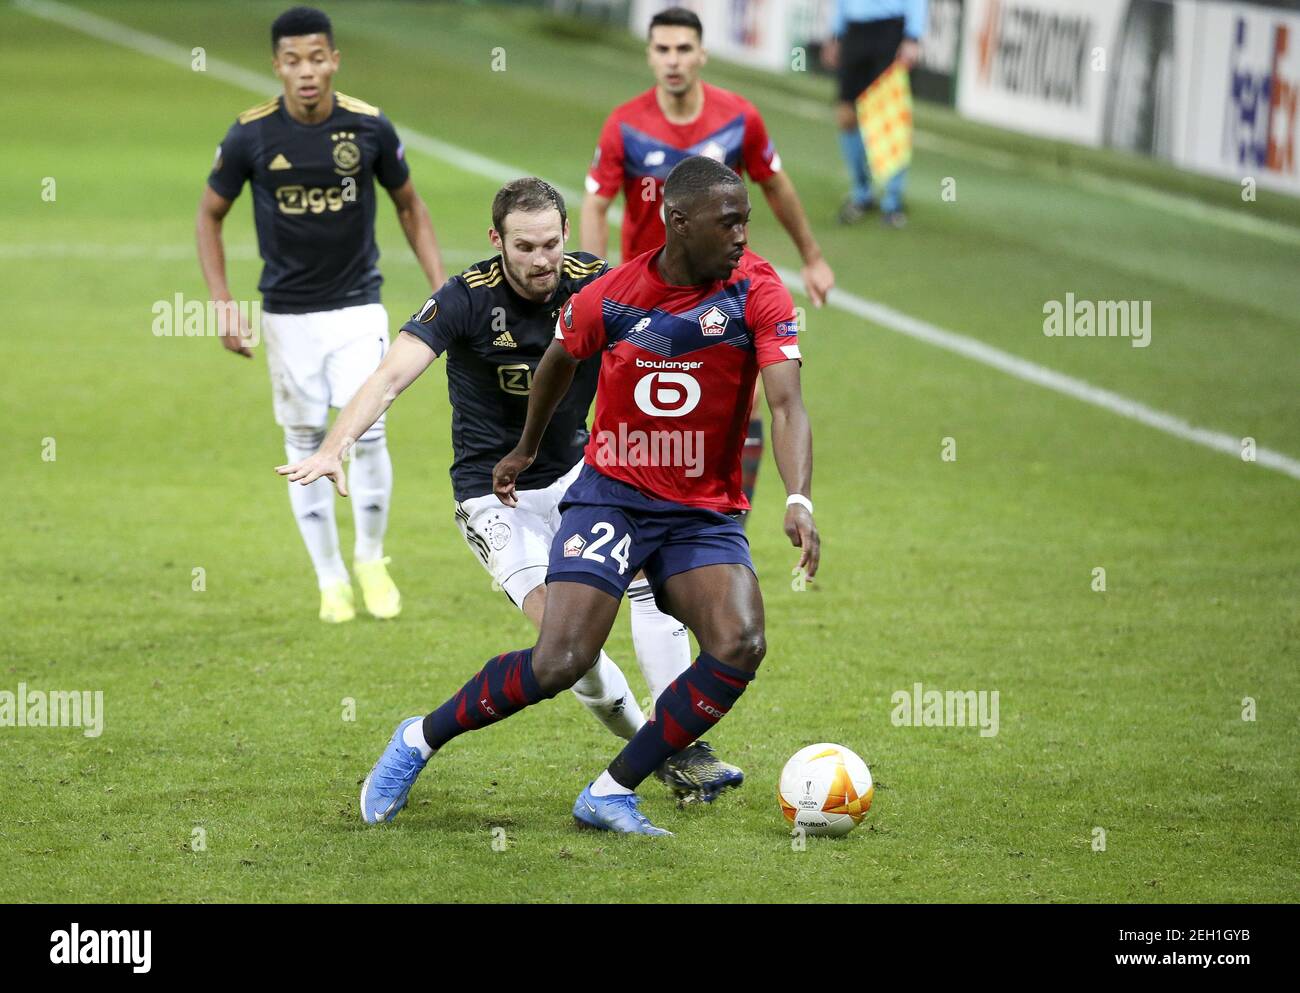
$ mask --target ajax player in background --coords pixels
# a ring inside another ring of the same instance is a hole
[[[258,287],[264,298],[262,331],[266,342],[276,422],[284,429],[286,454],[291,462],[308,457],[324,439],[330,407],[343,408],[388,349],[388,319],[380,300],[381,278],[374,232],[377,180],[391,197],[407,239],[433,289],[442,284],[444,273],[428,210],[414,188],[401,144],[391,123],[374,106],[333,91],[333,77],[340,63],[328,17],[316,9],[297,7],[282,14],[272,25],[273,66],[285,92],[241,114],[221,143],[197,213],[198,254],[211,299],[220,303],[232,300],[226,274],[221,225],[246,181],[251,185],[257,239],[264,266]],[[354,566],[368,612],[388,619],[400,613],[400,594],[389,575],[383,545],[391,501],[392,468],[382,418],[359,438],[352,452],[351,487],[356,496]],[[340,551],[332,487],[323,480],[313,487],[289,487],[291,508],[314,567],[321,595],[320,620],[338,623],[355,618],[353,588]],[[223,308],[222,344],[231,351],[250,358],[249,329],[235,317],[233,308]]]
[[[757,108],[738,94],[703,82],[699,75],[707,60],[700,21],[695,12],[677,6],[658,13],[650,21],[647,55],[656,86],[614,109],[605,122],[588,176],[581,217],[581,247],[602,258],[607,255],[609,205],[623,191],[622,257],[624,261],[663,245],[666,236],[661,194],[665,177],[679,161],[694,154],[709,156],[749,176],[760,186],[772,210],[800,253],[802,282],[814,308],[822,306],[835,278],[815,239],[794,185],[785,172]],[[752,500],[763,449],[763,420],[760,414],[751,419],[742,460],[745,494]]]
[[[316,455],[277,469],[291,481],[313,486],[324,475],[348,495],[341,460],[352,439],[363,436],[398,396],[440,355],[445,355],[452,416],[454,515],[467,545],[515,606],[538,628],[547,609],[546,573],[551,544],[560,520],[558,504],[582,466],[587,418],[596,389],[601,358],[593,356],[580,365],[528,468],[518,476],[515,506],[504,506],[493,492],[493,467],[513,450],[526,424],[531,379],[553,338],[558,315],[573,294],[608,270],[606,262],[589,254],[564,252],[568,226],[564,199],[551,185],[533,176],[506,183],[494,197],[489,239],[499,253],[446,282],[404,326],[386,357],[340,414]],[[644,580],[645,595],[631,604],[632,636],[640,668],[655,699],[691,662],[689,638],[681,623],[660,612]],[[629,740],[645,722],[620,668],[600,649],[589,668],[571,687],[581,702],[614,734]],[[739,785],[744,775],[698,743],[672,756],[656,773],[684,799],[711,801],[722,789]]]
[[[636,787],[668,758],[702,736],[736,704],[766,654],[763,603],[744,531],[734,516],[749,506],[741,487],[740,459],[755,378],[761,373],[772,414],[774,454],[787,489],[786,534],[801,551],[799,565],[813,576],[819,562],[819,538],[811,513],[811,430],[800,392],[800,355],[792,299],[770,264],[746,250],[749,197],[736,172],[711,158],[693,156],[676,165],[664,184],[667,243],[594,280],[563,306],[555,335],[534,377],[526,425],[517,446],[494,470],[494,490],[507,507],[520,503],[516,483],[537,457],[546,429],[584,359],[601,356],[596,414],[582,469],[560,503],[562,517],[550,552],[546,609],[536,645],[494,657],[432,714],[401,721],[361,788],[361,809],[367,823],[387,822],[405,806],[414,781],[434,753],[463,732],[480,729],[563,691],[589,670],[614,622],[622,595],[638,570],[644,569],[660,604],[694,633],[702,651],[657,699],[654,713],[601,775],[581,792],[572,810],[579,825],[627,833],[666,835],[640,811]],[[659,452],[685,451],[688,436],[704,451],[703,471],[622,447],[632,438],[651,439]]]

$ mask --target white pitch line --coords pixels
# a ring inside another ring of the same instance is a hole
[[[85,260],[103,262],[123,262],[144,260],[193,262],[198,256],[195,244],[111,243],[30,242],[26,243],[0,243],[0,260],[35,261]],[[441,245],[440,250],[444,261],[471,263],[482,259],[489,249],[486,243],[482,249],[473,251]],[[260,257],[256,244],[243,244],[226,242],[225,255],[228,260],[243,261],[257,261]],[[383,265],[419,266],[419,261],[408,253],[397,253],[391,258],[384,258]]]
[[[827,304],[909,338],[952,352],[1025,381],[1060,393],[1209,449],[1240,458],[1242,438],[1204,428],[1121,395],[1010,354],[978,340],[934,325],[873,301],[836,288]],[[12,0],[18,9],[77,31],[163,60],[191,72],[191,51],[179,45],[55,0]],[[468,173],[503,182],[521,175],[521,170],[394,122],[407,145]],[[208,58],[206,74],[264,97],[276,89],[272,79],[220,59]],[[1300,480],[1300,460],[1268,448],[1256,447],[1256,463]],[[803,292],[798,274],[779,267],[778,274],[793,291]],[[556,185],[567,199],[580,197],[575,190]],[[613,224],[621,220],[621,212],[611,211]]]
[[[34,242],[0,244],[0,260],[35,261],[87,260],[103,262],[156,261],[194,261],[197,257],[196,245],[162,244]],[[242,261],[256,260],[259,256],[255,245],[226,244],[224,254],[227,259]]]
[[[1240,458],[1243,438],[1196,426],[1179,417],[1158,410],[1114,392],[1021,358],[977,340],[942,328],[879,303],[837,289],[833,291],[833,305],[900,334],[962,356],[999,370],[1019,379],[1077,399],[1190,442]],[[1300,479],[1300,460],[1266,448],[1256,447],[1257,464]],[[776,266],[779,275],[788,285],[798,283],[798,274]]]

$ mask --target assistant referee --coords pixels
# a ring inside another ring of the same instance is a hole
[[[897,59],[910,72],[920,55],[919,43],[926,26],[929,0],[835,0],[830,39],[821,49],[824,66],[837,72],[838,86],[836,112],[840,148],[853,185],[840,210],[840,223],[855,223],[877,205],[855,108],[855,99]],[[903,200],[906,170],[900,170],[886,185],[878,203],[885,225],[894,228],[903,227],[907,221]]]

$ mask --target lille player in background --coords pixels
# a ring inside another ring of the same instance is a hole
[[[702,43],[702,25],[696,13],[678,6],[660,12],[650,21],[647,57],[657,85],[615,109],[605,121],[588,175],[581,217],[581,248],[605,258],[608,239],[607,209],[620,190],[624,193],[621,258],[625,261],[664,244],[665,226],[661,208],[664,179],[678,162],[692,154],[708,156],[750,176],[762,189],[772,211],[791,238],[802,260],[801,277],[813,307],[821,307],[834,283],[834,275],[817,244],[792,181],[781,168],[781,162],[757,108],[736,93],[702,82],[699,75],[708,58]],[[760,414],[749,425],[742,465],[746,496],[752,500],[763,449],[763,421]]]
[[[623,593],[643,568],[664,611],[684,621],[700,643],[700,655],[656,700],[654,718],[637,732],[601,776],[581,792],[572,811],[580,825],[626,833],[666,835],[640,811],[635,788],[670,756],[688,746],[726,715],[753,678],[766,651],[762,597],[744,532],[734,515],[748,507],[741,485],[740,459],[755,380],[761,372],[773,420],[774,454],[788,494],[784,528],[809,576],[815,574],[821,553],[810,500],[813,443],[801,392],[798,327],[790,294],[769,264],[746,249],[749,200],[745,184],[733,170],[708,157],[693,156],[676,165],[664,184],[667,242],[587,284],[562,310],[552,343],[537,369],[520,444],[494,470],[494,490],[506,506],[514,505],[516,480],[533,462],[547,426],[584,358],[601,354],[596,413],[582,471],[561,502],[562,519],[551,548],[546,610],[536,645],[494,657],[437,711],[401,722],[361,788],[362,816],[370,824],[389,820],[405,806],[412,785],[432,754],[465,731],[482,728],[563,691],[588,670],[611,630]]]
[[[441,285],[445,276],[428,210],[413,186],[401,144],[391,123],[373,106],[334,91],[332,81],[340,63],[328,17],[316,9],[297,7],[282,14],[272,25],[273,67],[285,87],[282,95],[243,112],[222,141],[198,210],[197,235],[200,262],[212,301],[225,304],[232,299],[226,275],[221,225],[246,181],[251,185],[257,238],[264,265],[258,287],[264,298],[262,331],[266,341],[276,422],[284,429],[286,454],[292,463],[311,456],[325,436],[329,408],[343,408],[382,359],[388,347],[388,319],[380,300],[381,278],[374,232],[377,180],[393,200],[400,223],[432,289]],[[400,595],[387,570],[383,549],[392,491],[392,466],[381,417],[352,447],[351,486],[356,497],[354,566],[369,613],[388,619],[400,613]],[[320,619],[334,624],[355,618],[353,589],[340,552],[332,487],[325,479],[310,487],[289,486],[290,504],[315,569],[321,597]],[[218,307],[224,348],[250,358],[249,329],[232,308]]]

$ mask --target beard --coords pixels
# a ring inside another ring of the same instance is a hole
[[[558,285],[559,278],[557,269],[552,269],[545,280],[539,280],[532,277],[533,270],[531,266],[516,266],[503,251],[503,264],[513,283],[524,291],[523,295],[535,301],[543,301],[553,294]]]

